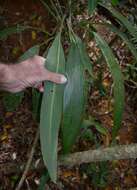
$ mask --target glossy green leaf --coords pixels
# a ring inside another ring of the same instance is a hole
[[[90,15],[93,14],[94,10],[95,11],[98,1],[99,0],[88,0],[88,11]]]
[[[74,42],[76,43],[72,42],[67,61],[66,68],[67,75],[68,79],[68,82],[65,89],[64,96],[64,111],[62,128],[63,144],[63,151],[64,153],[68,153],[75,142],[80,129],[80,127],[82,120],[84,109],[85,97],[84,86],[85,88],[84,72],[83,61],[83,57],[84,57],[79,50],[77,41]]]
[[[16,109],[20,104],[21,103],[24,96],[24,92],[19,92],[17,93],[13,93],[15,94],[10,93],[6,93],[3,100],[4,101],[4,105],[7,111],[15,111]],[[33,46],[33,47],[29,49],[19,58],[19,62],[23,61],[39,53],[39,46]]]
[[[40,136],[42,153],[44,162],[48,170],[50,176],[53,181],[56,182],[57,176],[57,157],[58,137],[58,133],[61,120],[63,103],[64,85],[58,85],[50,82],[46,82],[45,84],[45,88],[43,96],[41,109],[40,124]],[[65,67],[65,61],[63,49],[62,49],[60,33],[59,33],[55,39],[50,49],[49,50],[47,57],[46,68],[54,72],[60,73],[64,73]]]
[[[122,74],[118,64],[118,62],[114,55],[112,51],[104,39],[103,39],[96,33],[94,33],[95,38],[97,43],[101,50],[103,55],[104,56],[107,63],[110,69],[114,83],[114,126],[112,130],[112,134],[113,140],[114,140],[121,125],[123,111],[124,109],[124,83]]]
[[[18,26],[8,27],[2,30],[0,30],[0,40],[4,40],[8,38],[7,37],[13,34],[22,32],[23,31],[29,28],[26,26],[16,25]]]

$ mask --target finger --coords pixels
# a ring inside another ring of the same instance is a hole
[[[67,79],[64,75],[55,73],[48,71],[48,72],[47,74],[47,70],[45,74],[46,79],[44,79],[58,84],[63,84],[67,82]]]
[[[41,92],[44,92],[44,86],[43,82],[40,82],[36,83],[32,86],[37,89]]]

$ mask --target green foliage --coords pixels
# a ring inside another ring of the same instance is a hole
[[[76,2],[71,1],[67,2],[67,10],[65,10],[65,6],[61,6],[59,0],[55,5],[54,1],[48,1],[40,0],[42,3],[57,22],[57,26],[61,25],[59,30],[64,29],[63,41],[70,37],[70,41],[69,53],[67,57],[67,63],[65,63],[65,57],[61,42],[61,33],[57,34],[48,52],[47,56],[43,56],[47,58],[46,64],[46,68],[54,72],[61,73],[66,73],[68,80],[64,90],[64,85],[59,85],[48,82],[45,83],[44,93],[41,104],[41,94],[33,88],[32,93],[32,111],[35,118],[39,121],[40,116],[40,137],[42,154],[44,162],[48,170],[49,175],[55,183],[57,179],[57,163],[58,145],[59,127],[61,126],[63,152],[68,153],[70,152],[79,134],[81,128],[84,128],[83,137],[87,139],[93,139],[96,146],[100,147],[100,143],[92,131],[93,126],[101,135],[107,135],[108,131],[98,122],[93,118],[88,116],[89,120],[85,120],[85,109],[88,92],[88,88],[86,88],[87,76],[90,75],[90,85],[93,82],[92,63],[87,54],[85,46],[82,40],[73,32],[73,21],[76,13],[74,14]],[[111,72],[114,84],[113,88],[114,90],[114,126],[112,132],[113,141],[116,136],[121,124],[124,105],[124,83],[122,74],[115,56],[106,42],[97,33],[95,28],[85,19],[84,24],[85,29],[90,31],[94,37],[104,57]],[[109,3],[99,3],[105,1],[93,0],[88,0],[88,9],[90,16],[96,9],[98,3],[110,12],[123,29],[128,31],[132,39],[122,30],[115,27],[114,25],[106,24],[107,27],[121,38],[128,46],[136,61],[137,61],[137,52],[136,48],[137,36],[137,29],[129,22],[127,18],[117,11],[110,5],[116,5],[120,2],[117,0],[110,0]],[[107,181],[108,171],[106,163],[101,163],[98,165],[92,164],[87,172],[92,178],[92,183],[97,187],[105,187]],[[12,95],[5,96],[4,99],[5,105],[8,110],[15,110],[22,100],[24,92]],[[10,35],[14,33],[18,33],[26,29],[25,27],[11,27],[0,32],[0,40],[5,39]],[[27,51],[18,61],[22,61],[39,53],[39,46],[34,46]],[[39,189],[43,189],[46,181],[47,181],[47,174],[42,176]],[[135,67],[129,68],[129,74],[132,69],[132,73],[136,74],[136,64]],[[106,95],[103,88],[102,83],[100,86],[100,90],[103,95]],[[69,36],[65,26],[68,25],[69,31]],[[79,25],[74,25],[77,30]],[[100,78],[99,83],[101,83],[102,78]],[[40,107],[41,106],[41,111],[39,111]],[[91,28],[94,32],[92,33]]]
[[[137,52],[136,48],[132,42],[127,36],[126,34],[122,32],[116,27],[114,25],[106,24],[106,25],[111,31],[115,33],[124,41],[131,52],[136,60],[137,62]]]
[[[40,124],[40,137],[42,153],[44,162],[48,170],[50,176],[53,181],[56,182],[57,176],[57,164],[58,136],[59,128],[61,120],[63,104],[63,99],[64,85],[60,85],[54,84],[50,82],[46,82],[43,96],[41,109]],[[61,45],[60,32],[56,37],[50,49],[49,50],[47,57],[47,62],[46,67],[50,70],[59,73],[64,73],[65,69],[65,62],[64,53]]]
[[[115,5],[113,6],[118,5],[119,1],[120,0],[111,0],[112,5]]]
[[[45,169],[40,179],[40,184],[38,188],[38,190],[45,190],[45,186],[49,179],[49,175],[47,171]]]
[[[108,45],[105,40],[104,40],[96,33],[94,33],[95,38],[97,43],[101,50],[103,55],[104,56],[107,63],[110,69],[114,83],[114,102],[115,100],[114,107],[114,126],[112,130],[112,134],[113,140],[114,140],[121,125],[122,118],[124,107],[124,83],[122,74],[115,56],[114,55],[112,51]]]
[[[96,119],[90,116],[89,121],[90,125],[95,127],[98,132],[104,135],[107,135],[108,133],[107,129],[103,127],[100,123],[95,120]]]
[[[119,23],[127,29],[131,35],[132,37],[133,35],[134,40],[136,40],[137,42],[137,29],[133,24],[129,22],[127,18],[122,15],[121,13],[116,10],[111,6],[106,6],[102,4],[100,5],[102,6],[112,13],[112,14],[119,22]]]
[[[64,96],[64,112],[62,126],[62,131],[63,151],[64,153],[68,153],[71,149],[74,143],[75,143],[80,130],[80,126],[83,118],[85,105],[86,101],[87,91],[85,83],[86,79],[84,70],[85,71],[86,69],[92,77],[92,67],[88,56],[85,50],[84,44],[83,44],[81,40],[77,35],[72,32],[70,35],[71,41],[71,46],[70,48],[66,66],[66,71],[68,78],[68,82],[65,89]]]
[[[133,63],[131,64],[127,64],[126,69],[125,67],[124,72],[125,80],[131,82],[133,87],[134,85],[137,86],[137,63]]]
[[[99,0],[88,0],[88,11],[90,15],[93,14],[94,11],[97,5],[98,1]]]
[[[94,118],[90,116],[88,120],[83,120],[82,124],[81,125],[81,129],[83,130],[80,136],[80,138],[88,140],[93,140],[94,142],[95,138],[94,137],[96,136],[94,135],[92,130],[93,128],[94,127],[99,133],[103,135],[107,135],[108,133],[107,129],[102,126],[99,122],[95,121],[95,120]]]
[[[86,170],[87,175],[91,178],[92,182],[92,183],[95,187],[102,188],[107,186],[108,182],[108,177],[109,173],[108,162],[102,162],[98,164],[95,163],[89,164]]]
[[[24,93],[20,92],[19,93],[11,94],[12,93],[7,93],[4,95],[3,102],[5,107],[8,112],[11,112],[16,110],[16,109],[20,104],[21,103],[24,96]]]
[[[13,34],[20,33],[25,30],[29,28],[26,26],[16,25],[18,26],[8,27],[2,30],[0,30],[0,40],[4,40],[8,38],[9,36]]]
[[[66,70],[68,79],[68,82],[65,89],[64,96],[64,111],[62,127],[63,145],[63,152],[65,153],[69,152],[73,144],[75,143],[77,135],[78,135],[82,118],[84,107],[84,78],[83,67],[81,58],[79,50],[77,46],[77,44],[73,43],[72,42],[66,66]]]

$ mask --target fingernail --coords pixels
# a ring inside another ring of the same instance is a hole
[[[61,77],[61,83],[66,83],[67,82],[67,78],[63,75]]]

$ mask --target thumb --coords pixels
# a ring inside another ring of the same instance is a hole
[[[46,80],[59,84],[63,84],[67,82],[67,79],[64,75],[52,72],[48,71],[47,73],[46,71]]]

